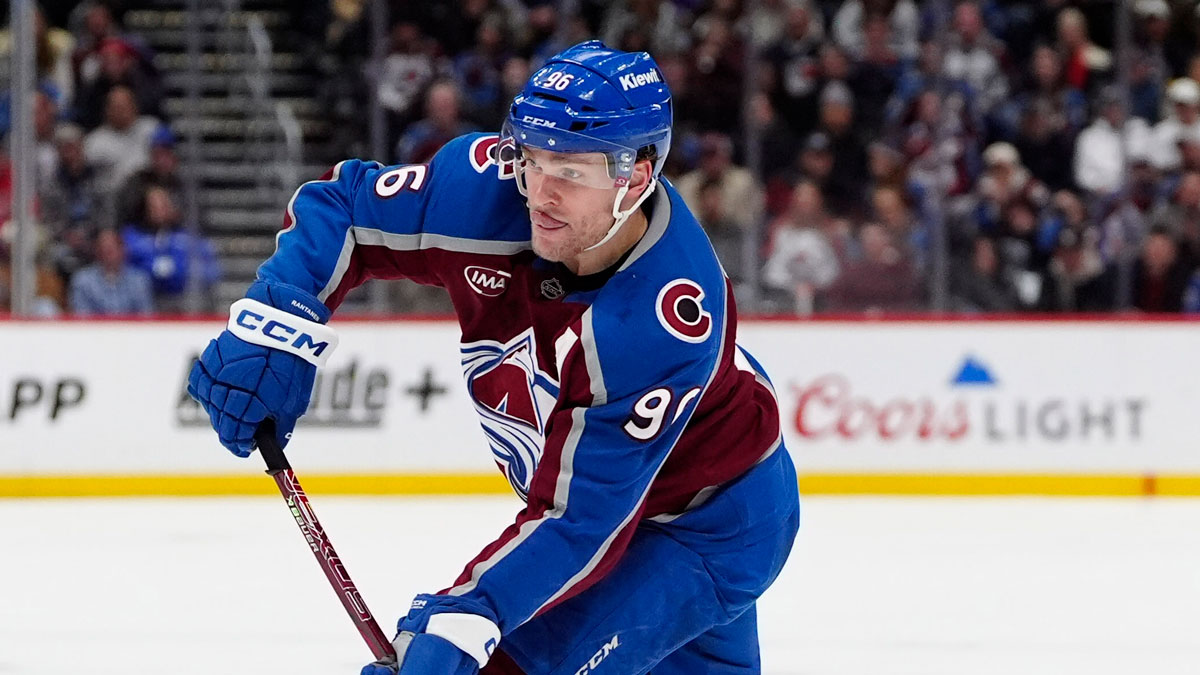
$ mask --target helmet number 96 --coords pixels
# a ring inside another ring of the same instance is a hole
[[[556,71],[548,75],[542,86],[546,88],[561,91],[566,89],[574,78],[573,74],[560,71]]]
[[[661,387],[646,393],[635,402],[631,416],[622,427],[626,434],[639,441],[649,441],[656,437],[664,427],[672,407],[673,392],[669,388]],[[700,392],[701,387],[695,387],[682,394],[674,408],[674,414],[669,418],[672,422],[679,417],[683,410]]]

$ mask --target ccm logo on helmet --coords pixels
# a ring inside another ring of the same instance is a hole
[[[554,121],[548,120],[527,115],[522,117],[523,122],[536,126],[552,128],[556,127],[558,124]]]
[[[479,266],[469,266],[464,269],[465,277],[472,289],[483,296],[494,297],[501,295],[506,289],[511,275],[510,273]]]
[[[632,73],[621,76],[619,80],[624,91],[639,87],[648,84],[662,82],[657,72],[652,70],[646,73],[633,74]]]
[[[701,302],[706,295],[700,286],[691,280],[681,278],[672,281],[662,288],[657,297],[656,312],[660,323],[674,336],[684,341],[692,343],[702,343],[711,335],[712,324],[712,315],[703,309]]]

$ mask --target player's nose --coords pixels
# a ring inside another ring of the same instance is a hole
[[[531,205],[536,208],[541,208],[547,206],[558,204],[558,196],[557,192],[552,185],[553,181],[549,180],[544,176],[536,174],[532,174],[527,177],[527,187],[528,199]]]

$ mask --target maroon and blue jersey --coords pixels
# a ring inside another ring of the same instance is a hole
[[[339,163],[327,177],[302,185],[290,202],[276,252],[258,271],[261,278],[302,288],[335,309],[351,289],[370,278],[405,278],[447,289],[462,329],[461,352],[465,382],[496,464],[526,503],[514,522],[470,563],[446,593],[469,596],[493,609],[503,634],[601,579],[624,553],[639,522],[668,523],[781,447],[780,417],[767,376],[736,342],[736,315],[731,287],[703,231],[674,188],[665,179],[644,206],[649,228],[636,246],[608,271],[578,277],[561,265],[541,259],[532,251],[529,213],[508,165],[496,163],[496,135],[473,134],[450,141],[428,165],[386,166],[354,160]]]

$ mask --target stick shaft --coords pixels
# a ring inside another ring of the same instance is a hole
[[[323,572],[361,635],[376,659],[395,658],[394,649],[367,607],[358,590],[341,561],[313,510],[307,496],[274,438],[273,430],[260,430],[256,437],[261,453],[268,466],[267,472],[274,480]]]

